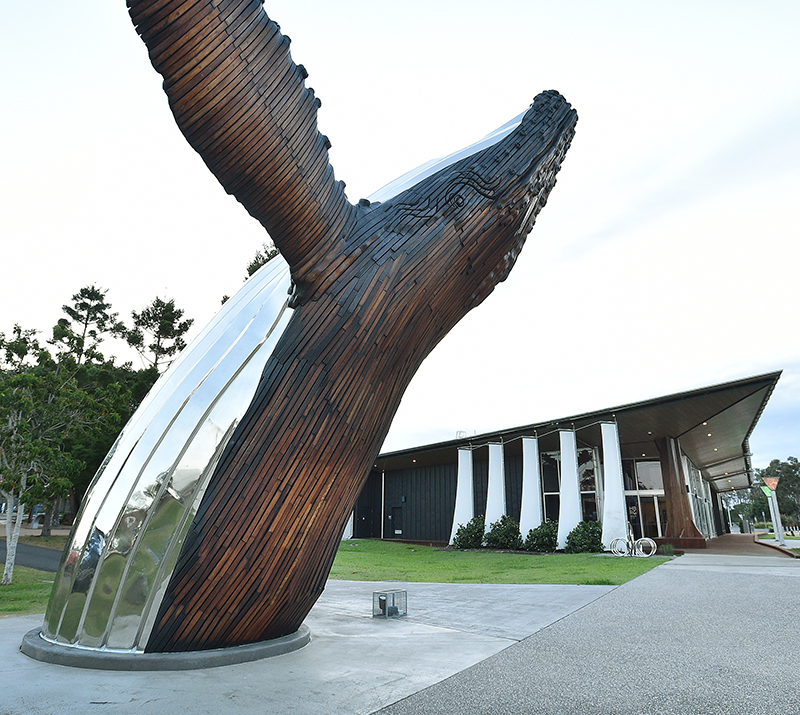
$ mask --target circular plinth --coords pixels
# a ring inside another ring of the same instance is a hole
[[[174,653],[134,653],[84,648],[55,644],[43,639],[39,628],[30,631],[24,636],[20,650],[30,657],[47,663],[90,669],[128,671],[187,670],[216,667],[253,661],[287,653],[300,649],[310,641],[310,629],[304,624],[294,633],[286,636],[257,643],[211,650]]]

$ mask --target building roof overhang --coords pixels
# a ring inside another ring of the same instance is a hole
[[[666,436],[678,439],[682,449],[716,492],[727,492],[750,487],[753,482],[749,438],[781,374],[777,371],[761,375],[579,415],[378,455],[374,468],[388,470],[455,462],[458,448],[465,447],[485,451],[489,443],[504,442],[508,454],[521,453],[521,436],[538,436],[540,452],[559,450],[558,430],[574,428],[579,446],[597,447],[601,444],[601,422],[617,422],[622,458],[659,459],[655,441]]]

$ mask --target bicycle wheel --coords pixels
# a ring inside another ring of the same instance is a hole
[[[645,537],[638,539],[635,543],[635,555],[641,557],[649,557],[656,553],[657,547],[654,541],[649,538]]]
[[[610,549],[613,555],[618,556],[623,556],[627,555],[627,540],[621,537],[617,537],[611,541],[610,545]]]

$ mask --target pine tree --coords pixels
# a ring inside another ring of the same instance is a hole
[[[174,300],[165,301],[156,297],[153,302],[140,312],[132,311],[134,327],[127,334],[127,342],[137,350],[144,359],[157,369],[169,364],[174,356],[184,348],[186,344],[183,337],[193,323],[193,319],[180,320],[185,312],[175,306]]]

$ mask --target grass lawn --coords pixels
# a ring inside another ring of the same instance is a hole
[[[44,613],[49,599],[55,574],[23,567],[15,565],[13,573],[13,584],[6,586],[0,586],[0,617],[40,613]]]
[[[464,551],[373,540],[351,540],[342,542],[329,577],[344,580],[379,581],[397,580],[415,582],[455,583],[617,585],[627,582],[665,561],[662,557],[642,558],[616,557],[604,554],[552,554],[502,553],[487,551]]]
[[[20,535],[19,539],[19,543],[24,544],[63,551],[67,542],[68,536],[60,534],[48,537],[42,537],[38,535]],[[4,524],[0,524],[0,541],[6,542],[6,532]]]
[[[20,543],[63,551],[68,537],[65,535],[56,535],[48,537],[34,536],[20,536],[19,543]]]
[[[348,540],[341,544],[330,575],[333,579],[368,581],[400,581],[446,583],[620,585],[664,562],[666,558],[623,558],[602,554],[552,554],[502,553],[487,551],[464,551],[373,540]],[[41,613],[45,612],[55,574],[18,566],[14,568],[13,585],[0,587],[0,617]],[[43,546],[39,537],[26,537],[25,542]],[[62,540],[60,547],[56,542],[47,546],[61,548],[66,537],[52,537]]]

